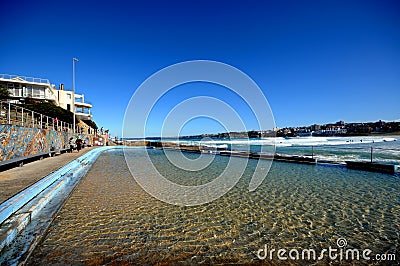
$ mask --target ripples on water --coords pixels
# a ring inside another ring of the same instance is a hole
[[[370,161],[371,157],[371,146],[373,149],[373,161],[378,162],[396,164],[400,164],[400,141],[391,141],[389,142],[366,143],[348,144],[337,145],[305,146],[281,147],[276,148],[277,153],[303,155],[311,155],[313,152],[316,159],[326,160],[330,160],[339,162],[343,162],[347,160],[359,160]]]
[[[339,162],[343,162],[346,160],[370,160],[371,154],[371,147],[373,147],[373,161],[378,162],[400,164],[400,138],[397,136],[360,136],[358,137],[302,137],[285,139],[285,138],[244,139],[217,139],[210,141],[195,140],[191,141],[181,141],[182,144],[195,145],[215,145],[219,146],[224,145],[233,150],[250,150],[254,152],[259,152],[262,148],[271,147],[272,143],[276,145],[276,152],[280,154],[297,155],[311,155],[313,153],[316,158],[320,160],[327,160]]]
[[[29,264],[89,264],[128,263],[137,264],[252,263],[260,263],[255,253],[266,244],[271,248],[313,248],[318,251],[331,246],[336,248],[336,240],[340,237],[346,238],[349,248],[370,249],[375,253],[395,253],[399,259],[400,239],[400,187],[399,178],[391,175],[350,170],[341,167],[313,166],[274,162],[267,177],[259,188],[251,193],[247,190],[256,161],[250,160],[244,176],[234,188],[222,197],[208,204],[192,207],[180,207],[164,203],[153,198],[144,192],[130,175],[121,151],[113,151],[102,154],[74,192],[56,218],[43,242],[35,251]],[[227,158],[217,156],[212,164],[201,173],[188,172],[173,168],[160,150],[149,150],[156,167],[171,180],[187,185],[211,180],[226,164]],[[302,265],[310,262],[296,261]]]

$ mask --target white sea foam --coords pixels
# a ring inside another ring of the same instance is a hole
[[[205,141],[198,140],[194,141],[177,141],[174,143],[178,143],[185,145],[195,145],[216,146],[220,146],[229,144],[237,146],[244,145],[242,146],[253,145],[275,145],[279,147],[300,146],[313,146],[336,145],[350,145],[366,143],[373,143],[388,142],[395,141],[397,138],[389,137],[372,137],[368,136],[366,137],[307,137],[285,138],[279,137],[275,138],[253,139],[224,139],[212,140],[208,139]]]
[[[371,145],[373,148],[373,160],[379,162],[400,163],[400,138],[377,136],[367,136],[363,137],[307,137],[285,138],[279,137],[275,138],[253,139],[220,139],[212,140],[208,138],[203,140],[175,141],[175,143],[186,145],[199,145],[218,148],[228,148],[230,144],[233,149],[242,150],[247,150],[252,145],[275,145],[279,153],[293,155],[310,155],[312,151],[318,160],[324,160],[340,162],[347,160],[365,160],[369,159]],[[259,151],[256,147],[254,151]],[[313,145],[313,150],[310,149]]]

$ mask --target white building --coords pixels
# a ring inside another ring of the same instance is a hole
[[[56,105],[71,112],[75,111],[75,113],[81,120],[92,120],[91,110],[92,106],[91,104],[86,102],[83,94],[77,94],[72,91],[64,90],[63,84],[61,84],[59,89],[47,79],[29,77],[5,74],[0,74],[0,86],[3,86],[10,91],[12,102],[18,103],[26,101],[27,99],[42,100],[52,102]],[[72,109],[74,105],[75,110]]]

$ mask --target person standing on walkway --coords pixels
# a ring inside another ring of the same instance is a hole
[[[79,152],[82,148],[82,140],[79,138],[77,138],[76,143],[75,141],[77,152]]]
[[[75,148],[74,145],[73,137],[70,137],[69,142],[70,149],[69,152],[71,152],[71,154],[74,149]]]

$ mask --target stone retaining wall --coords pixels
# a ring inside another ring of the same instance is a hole
[[[54,150],[58,150],[70,147],[68,143],[70,137],[78,137],[86,141],[87,145],[93,145],[93,135],[78,134],[74,134],[67,132],[52,130],[48,129],[30,128],[18,126],[0,124],[0,161],[3,161],[24,156],[32,155],[44,152],[48,152]]]

